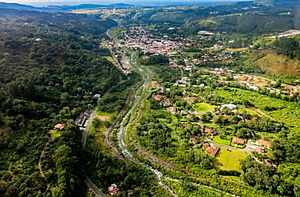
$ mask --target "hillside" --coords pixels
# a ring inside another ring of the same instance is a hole
[[[109,61],[102,57],[103,50],[99,49],[97,39],[103,35],[107,28],[116,25],[111,21],[99,21],[92,17],[60,14],[54,14],[35,12],[0,9],[0,68],[1,72],[0,81],[0,185],[0,196],[37,196],[41,194],[56,196],[83,196],[86,189],[82,177],[84,177],[81,161],[81,132],[75,125],[74,121],[82,111],[95,104],[92,98],[94,94],[103,94],[110,88],[117,85],[121,81],[126,80],[126,76],[113,66]],[[54,129],[55,124],[59,128]]]
[[[259,66],[269,74],[281,76],[299,77],[300,75],[300,64],[299,60],[295,59],[290,59],[286,56],[282,55],[278,55],[270,51],[257,51],[259,52],[254,52],[250,54],[251,59],[247,61],[254,61],[250,64],[254,66]]]

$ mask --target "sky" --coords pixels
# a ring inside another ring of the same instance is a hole
[[[214,2],[229,1],[227,0],[166,0],[168,1],[162,0],[0,0],[0,2],[17,3],[31,5],[37,6],[58,5],[66,5],[87,4],[101,4],[122,3],[127,3],[139,5],[165,5],[172,4],[185,3],[189,3],[194,4],[192,3],[209,2]]]

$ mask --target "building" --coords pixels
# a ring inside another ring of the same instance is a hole
[[[158,101],[160,101],[162,97],[160,94],[156,94],[156,96],[155,94],[153,98]]]
[[[245,140],[241,138],[235,137],[235,135],[232,139],[232,143],[234,144],[243,145],[245,144]]]
[[[170,98],[166,98],[168,99],[165,99],[164,104],[165,107],[168,107],[173,105],[173,103],[171,99]]]
[[[54,129],[59,130],[60,130],[64,129],[64,124],[59,123],[55,125],[54,128]]]
[[[194,145],[199,144],[199,141],[197,136],[193,136],[191,139],[191,140]]]
[[[221,110],[224,110],[222,109],[227,108],[231,110],[236,110],[237,108],[237,106],[233,104],[225,104],[221,106]]]
[[[258,153],[262,155],[266,154],[266,153],[262,147],[256,147],[255,149],[257,152]]]
[[[219,147],[211,146],[206,148],[206,153],[210,154],[212,157],[215,157],[218,152],[220,148]]]
[[[263,140],[261,139],[262,140],[257,140],[257,142],[256,143],[261,146],[266,148],[270,149],[271,145],[270,141]]]
[[[119,187],[118,189],[116,184],[112,184],[109,188],[108,186],[108,194],[112,196],[112,195],[116,194],[119,190]]]
[[[205,129],[204,132],[208,135],[216,135],[217,133],[213,130],[209,128]]]
[[[168,107],[167,110],[169,112],[172,114],[176,114],[176,107]]]

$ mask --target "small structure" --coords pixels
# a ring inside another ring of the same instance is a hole
[[[207,135],[211,135],[212,136],[217,134],[215,131],[209,128],[205,129],[204,131]]]
[[[198,32],[198,35],[204,35],[207,36],[215,34],[214,33],[203,30],[202,30]]]
[[[233,104],[225,104],[221,106],[221,110],[224,110],[222,109],[227,108],[231,110],[236,110],[237,108],[237,106]]]
[[[118,189],[116,184],[112,184],[109,188],[108,186],[108,194],[112,196],[112,195],[116,194],[119,190],[119,187]]]
[[[191,139],[191,140],[194,145],[199,144],[199,141],[197,136],[193,136]]]
[[[173,103],[171,99],[170,98],[166,98],[168,99],[165,99],[164,104],[165,107],[169,107],[173,105]]]
[[[270,149],[271,145],[272,144],[268,141],[264,140],[260,139],[262,140],[257,140],[257,142],[256,143],[261,146],[266,148]]]
[[[256,149],[254,150],[258,151],[256,152],[262,155],[266,154],[266,153],[262,147],[256,147]]]
[[[155,94],[153,98],[158,101],[160,101],[162,97],[160,94],[156,94],[156,96]]]
[[[206,148],[206,153],[210,154],[212,157],[215,157],[218,152],[220,148],[219,147],[211,146]]]
[[[62,130],[64,128],[64,124],[60,123],[59,123],[55,125],[54,128],[54,129],[58,130]]]
[[[176,114],[176,107],[168,107],[167,110],[169,112],[172,114]]]
[[[235,135],[232,139],[232,143],[240,145],[244,145],[245,144],[245,140],[241,138],[235,137]]]

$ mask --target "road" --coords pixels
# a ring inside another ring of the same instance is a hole
[[[87,124],[82,133],[82,148],[85,149],[87,139],[88,135],[88,132],[91,126],[93,119],[94,121],[96,110],[93,110],[90,115],[87,121]]]
[[[106,195],[93,183],[87,175],[86,176],[86,177],[84,181],[88,186],[90,189],[91,187],[91,189],[97,197],[106,197]]]
[[[90,115],[87,121],[87,125],[86,126],[82,132],[82,147],[83,151],[85,149],[86,143],[88,136],[88,132],[92,124],[93,119],[94,120],[96,112],[96,110],[93,110]],[[85,174],[85,179],[84,181],[87,185],[94,193],[97,197],[106,197],[106,195],[93,183],[89,177]]]

